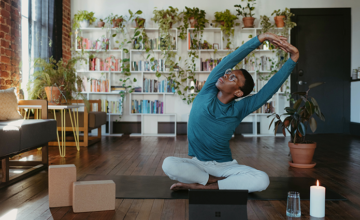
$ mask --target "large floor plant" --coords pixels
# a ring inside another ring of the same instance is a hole
[[[269,129],[274,121],[274,129],[275,135],[279,127],[282,128],[283,135],[286,136],[286,130],[290,133],[291,137],[291,141],[289,143],[290,150],[292,157],[294,163],[302,165],[306,165],[311,163],[316,146],[315,142],[305,139],[307,132],[307,127],[310,127],[311,131],[315,132],[317,128],[317,123],[315,119],[315,115],[323,121],[325,121],[325,118],[317,102],[314,97],[309,96],[309,91],[314,88],[324,83],[320,82],[309,85],[309,90],[302,92],[296,92],[292,94],[300,96],[292,107],[286,107],[285,109],[286,113],[282,114],[284,116],[286,116],[284,120],[282,120],[280,115],[275,113],[267,117],[274,116],[270,124]],[[308,168],[306,167],[300,167],[303,168]]]

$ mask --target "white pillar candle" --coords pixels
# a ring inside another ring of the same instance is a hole
[[[317,217],[325,217],[325,187],[321,186],[319,186],[319,181],[317,181],[317,185],[315,186],[311,186],[310,191],[310,216]]]

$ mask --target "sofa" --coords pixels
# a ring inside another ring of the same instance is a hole
[[[41,106],[41,119],[31,119],[27,120],[23,119],[9,120],[0,120],[0,154],[2,177],[0,187],[16,182],[32,174],[48,168],[48,142],[53,141],[57,139],[56,133],[57,129],[56,121],[51,119],[47,119],[47,100],[19,100],[19,105],[32,105]],[[42,161],[19,161],[9,160],[9,158],[24,152],[35,149],[41,147],[42,153]],[[9,172],[10,167],[16,167],[18,166],[31,166],[32,168],[28,169],[22,173],[14,175],[10,177]]]

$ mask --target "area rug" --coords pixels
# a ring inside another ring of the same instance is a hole
[[[81,179],[86,181],[97,180],[113,180],[116,185],[116,198],[119,199],[188,199],[188,191],[178,191],[174,192],[170,190],[170,186],[177,181],[170,180],[167,176],[133,176],[117,175],[119,176],[101,175],[90,174]],[[249,193],[248,200],[287,200],[287,191],[296,191],[300,193],[301,200],[309,200],[310,196],[310,186],[315,185],[316,180],[312,178],[298,177],[270,177],[270,185],[265,191],[259,192]],[[345,200],[347,199],[325,186],[326,188],[326,200],[330,201]]]

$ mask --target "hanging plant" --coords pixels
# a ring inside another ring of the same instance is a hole
[[[180,15],[182,22],[183,20],[183,25],[182,25],[178,27],[179,33],[179,38],[182,39],[186,39],[187,28],[189,27],[189,23],[191,28],[194,28],[194,32],[195,34],[203,31],[205,27],[205,24],[209,22],[208,21],[205,17],[206,16],[206,12],[196,7],[193,8],[185,7],[185,11],[181,12]]]
[[[243,16],[243,19],[244,27],[249,28],[255,27],[254,26],[254,22],[255,18],[253,17],[254,15],[255,14],[251,12],[255,10],[255,9],[254,5],[256,4],[255,1],[257,0],[247,0],[247,2],[246,6],[236,5],[233,6],[238,8],[235,10],[238,12],[237,16]],[[241,0],[243,1],[245,0]]]
[[[125,25],[123,23],[126,21],[122,15],[118,16],[120,15],[113,15],[113,13],[112,13],[107,17],[105,19],[106,23],[107,23],[111,26],[112,24],[112,28],[121,28]]]
[[[215,20],[212,21],[215,22],[216,22],[215,27],[217,27],[220,23],[220,27],[223,32],[224,35],[227,36],[227,42],[226,49],[230,49],[230,43],[231,45],[230,36],[234,36],[234,29],[231,29],[235,26],[239,26],[241,24],[233,22],[238,19],[238,17],[230,12],[231,11],[227,9],[223,12],[215,12]],[[224,41],[224,36],[222,40]]]
[[[159,28],[163,33],[168,32],[171,27],[172,29],[172,25],[180,20],[179,13],[178,14],[179,9],[178,8],[174,8],[171,6],[170,5],[168,9],[156,10],[153,11],[154,17],[150,19],[152,20],[156,23],[159,24]]]

